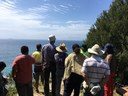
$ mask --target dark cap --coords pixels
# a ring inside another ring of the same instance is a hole
[[[81,47],[77,44],[73,44],[72,46],[72,50],[74,50],[75,48],[79,48]]]

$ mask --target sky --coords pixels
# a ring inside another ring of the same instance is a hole
[[[90,28],[94,23],[95,25],[96,20],[105,9],[105,11],[109,10],[112,0],[0,0],[0,39],[32,39],[47,40],[47,39],[50,34],[54,34],[56,36],[57,40],[85,40]]]

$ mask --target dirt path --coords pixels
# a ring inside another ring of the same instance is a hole
[[[44,96],[44,86],[40,84],[39,88],[39,92],[38,94],[35,90],[35,87],[34,90],[34,96]],[[60,92],[62,96],[63,92],[64,87],[62,82],[61,85],[61,92]],[[51,91],[51,82],[50,84],[50,93]]]

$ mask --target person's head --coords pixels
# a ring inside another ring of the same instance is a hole
[[[50,36],[49,34],[48,41],[52,44],[54,44],[56,40],[56,39],[55,35],[51,34]]]
[[[102,54],[103,56],[103,52],[98,44],[95,44],[93,47],[88,49],[88,53],[95,55],[101,56]]]
[[[36,45],[37,51],[41,51],[42,45],[40,44],[38,44]]]
[[[107,43],[104,48],[105,53],[109,54],[113,54],[114,52],[112,44]]]
[[[77,54],[81,53],[80,52],[80,46],[77,44],[73,44],[72,47],[73,52],[75,52]]]
[[[64,43],[61,43],[57,48],[56,46],[56,50],[60,53],[62,53],[67,52],[67,48]]]
[[[29,50],[28,46],[22,46],[21,49],[21,53],[25,55],[28,55],[29,51]]]
[[[0,73],[6,66],[6,64],[2,61],[0,61]]]

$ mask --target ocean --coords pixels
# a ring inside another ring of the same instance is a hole
[[[1,45],[0,50],[0,61],[4,61],[5,62],[7,66],[6,67],[3,71],[3,74],[6,75],[11,72],[11,69],[12,63],[15,57],[21,54],[20,50],[21,46],[25,45],[29,47],[29,55],[31,55],[36,49],[36,44],[40,44],[38,43],[42,44],[42,46],[47,43],[48,43],[48,40],[22,40],[6,39],[1,39],[0,42],[0,47]],[[78,43],[80,45],[84,42],[82,41],[75,41],[61,40],[57,40],[55,44],[57,46],[61,43],[65,43],[66,47],[68,48],[68,52],[67,52],[68,54],[72,52],[72,46],[74,43]]]

